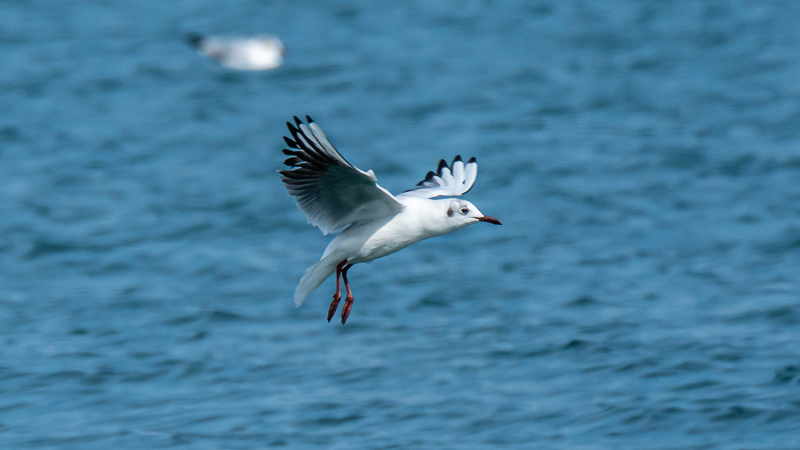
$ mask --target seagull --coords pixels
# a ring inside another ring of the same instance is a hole
[[[249,37],[206,37],[196,34],[188,34],[187,39],[189,44],[196,48],[203,56],[207,56],[215,60],[225,67],[236,70],[248,70],[253,71],[273,69],[282,65],[285,49],[281,40],[274,36],[264,35]]]
[[[305,124],[294,115],[295,124],[286,122],[291,137],[283,136],[288,148],[282,152],[289,157],[283,163],[291,169],[278,170],[283,183],[311,224],[317,227],[325,234],[342,230],[327,247],[319,261],[307,269],[294,293],[294,302],[297,307],[332,274],[336,273],[336,289],[327,316],[328,323],[336,312],[341,299],[340,277],[347,292],[340,320],[344,325],[350,314],[354,300],[347,276],[348,270],[357,263],[366,263],[391,254],[425,239],[446,234],[479,222],[502,225],[498,219],[483,214],[470,202],[454,198],[434,199],[438,197],[458,197],[472,189],[477,175],[477,164],[474,156],[465,163],[458,154],[449,166],[445,160],[440,161],[436,172],[431,171],[415,187],[396,196],[377,184],[377,178],[372,170],[365,172],[352,165],[337,151],[317,124],[307,115]]]

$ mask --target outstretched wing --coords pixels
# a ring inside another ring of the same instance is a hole
[[[283,137],[290,149],[284,149],[283,153],[290,156],[283,163],[292,169],[280,170],[281,179],[291,195],[295,197],[298,206],[311,224],[318,227],[325,234],[338,230],[354,222],[372,220],[397,214],[403,207],[388,191],[378,185],[373,171],[364,172],[350,164],[335,148],[309,116],[306,115],[307,125],[295,116],[296,125],[286,122],[292,138]]]
[[[457,155],[449,167],[445,160],[440,160],[437,172],[429,171],[424,179],[417,184],[415,188],[404,192],[401,196],[413,196],[427,198],[432,198],[440,196],[459,196],[464,194],[472,188],[477,176],[477,165],[476,158],[470,158],[466,164],[462,160],[461,156]]]

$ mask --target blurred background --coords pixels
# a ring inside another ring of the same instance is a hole
[[[557,449],[788,448],[797,446],[800,423],[800,183],[800,3],[789,1],[357,1],[6,1],[0,5],[0,448],[267,448],[540,448]],[[334,286],[331,278],[297,310],[290,299],[303,271],[320,257],[329,239],[309,225],[279,181],[286,120],[309,113],[353,165],[375,171],[381,185],[395,193],[411,187],[443,158],[477,156],[480,176],[467,198],[505,226],[476,226],[423,243],[350,272],[356,300],[347,326],[324,321]],[[185,42],[186,34],[277,34],[289,48],[283,67],[263,72],[235,72],[199,55]]]

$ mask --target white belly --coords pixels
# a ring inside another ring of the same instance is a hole
[[[428,221],[426,215],[441,213],[445,215],[445,209],[441,208],[430,211],[437,201],[425,199],[412,202],[405,201],[404,208],[399,214],[382,220],[352,225],[346,229],[330,243],[324,254],[323,258],[330,254],[340,261],[346,259],[352,264],[366,262],[389,255],[422,240],[450,232],[453,228],[443,227],[440,223]]]

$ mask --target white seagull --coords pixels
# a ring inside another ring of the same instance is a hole
[[[336,150],[316,123],[306,115],[307,124],[294,116],[296,125],[286,122],[292,137],[283,137],[290,149],[284,149],[283,153],[289,156],[284,162],[292,170],[279,170],[283,182],[310,224],[318,227],[325,234],[345,228],[327,247],[320,261],[308,268],[295,291],[294,302],[297,307],[332,274],[336,272],[336,288],[327,317],[329,323],[337,309],[341,298],[339,277],[343,279],[346,291],[345,303],[341,311],[342,325],[348,319],[354,300],[346,273],[355,264],[369,262],[396,252],[421,240],[449,233],[475,223],[484,222],[501,225],[499,220],[483,214],[470,202],[453,198],[434,200],[435,197],[453,197],[462,195],[470,190],[477,176],[477,164],[474,157],[464,163],[458,154],[449,167],[445,160],[441,160],[436,173],[430,171],[416,187],[396,196],[379,186],[372,170],[365,172],[352,165]]]
[[[273,69],[282,65],[285,49],[281,40],[276,37],[267,35],[248,37],[206,37],[196,34],[188,34],[187,41],[200,52],[202,56],[207,56],[215,60],[225,67],[236,70],[244,70],[255,71]]]

